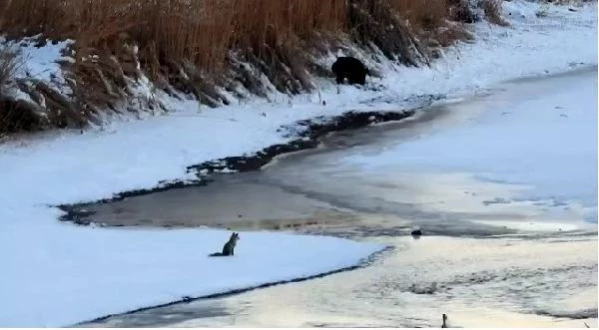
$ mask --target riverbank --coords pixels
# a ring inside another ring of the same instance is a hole
[[[400,237],[384,236],[368,239],[396,247],[367,267],[305,282],[282,285],[219,299],[201,300],[140,313],[119,316],[80,326],[87,327],[179,327],[183,328],[212,327],[413,327],[440,327],[442,313],[449,315],[449,325],[453,327],[496,328],[514,327],[549,328],[584,328],[584,322],[593,327],[597,326],[596,294],[596,257],[593,253],[597,248],[596,235],[573,237],[566,243],[563,238],[539,237],[535,233],[527,236],[482,239],[433,236],[426,236],[417,241],[407,236]],[[447,251],[440,262],[439,251]],[[458,250],[465,253],[449,253]],[[531,259],[537,260],[533,266]]]
[[[529,79],[501,84],[487,95],[461,102],[425,109],[420,119],[333,134],[324,139],[322,148],[282,157],[262,171],[222,176],[211,185],[137,197],[113,203],[93,205],[92,222],[131,226],[163,226],[174,218],[182,227],[212,223],[213,218],[232,228],[272,229],[270,224],[298,224],[291,230],[316,235],[334,236],[392,246],[367,267],[301,283],[293,283],[216,299],[202,300],[113,317],[82,326],[121,327],[144,326],[205,327],[439,327],[442,313],[448,314],[450,326],[473,327],[580,327],[597,324],[597,222],[587,217],[596,199],[596,146],[589,142],[596,133],[596,68],[540,79]],[[410,237],[410,231],[416,225],[423,229],[421,238]],[[554,148],[555,131],[561,132],[558,140],[569,148]],[[498,161],[508,150],[512,162]],[[536,175],[520,175],[533,165]],[[245,211],[245,199],[258,207]],[[139,222],[153,213],[154,223]],[[195,219],[185,222],[185,214],[193,214]],[[229,203],[236,205],[228,209],[221,206]],[[550,189],[560,183],[559,191]]]
[[[173,105],[181,111],[165,116],[148,118],[141,121],[118,122],[85,132],[50,133],[6,142],[0,146],[0,171],[4,188],[1,192],[2,218],[0,238],[3,251],[12,251],[5,260],[0,291],[12,293],[2,295],[0,306],[4,312],[0,321],[1,325],[63,325],[94,317],[144,306],[165,293],[170,296],[170,283],[177,283],[177,278],[189,278],[190,251],[211,252],[216,246],[197,242],[195,232],[119,230],[75,226],[55,221],[63,214],[51,206],[111,198],[114,193],[154,187],[161,182],[197,180],[197,175],[186,172],[187,166],[237,155],[250,154],[270,145],[285,143],[292,138],[277,130],[303,120],[320,116],[330,117],[351,110],[398,110],[440,93],[450,99],[483,91],[494,83],[506,79],[565,71],[584,63],[596,64],[596,6],[592,4],[576,12],[557,7],[545,17],[527,15],[515,17],[510,28],[492,28],[484,23],[475,26],[481,42],[460,45],[428,69],[402,68],[382,79],[383,89],[360,89],[344,85],[338,94],[331,83],[323,82],[323,93],[303,95],[291,100],[281,96],[271,104],[259,100],[198,113],[195,102],[183,102]],[[158,286],[131,287],[134,278],[144,278],[162,268],[165,282]],[[142,287],[144,295],[131,294],[135,301],[122,301],[124,290],[139,292]],[[319,255],[319,244],[313,244],[304,254]],[[147,256],[159,245],[168,252]],[[67,304],[77,307],[83,314],[71,313]],[[356,262],[364,255],[345,256]],[[220,274],[223,281],[229,281],[227,272]],[[120,276],[123,269],[130,271],[130,276]],[[296,271],[302,273],[311,268],[307,266]],[[279,235],[272,235],[268,240],[276,241]],[[136,263],[149,258],[152,262]]]

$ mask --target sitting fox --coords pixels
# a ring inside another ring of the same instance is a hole
[[[238,233],[233,232],[229,239],[225,244],[222,249],[222,253],[217,252],[209,255],[210,257],[223,256],[234,256],[234,250],[238,240],[240,239]]]

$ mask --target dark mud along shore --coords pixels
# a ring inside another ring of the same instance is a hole
[[[151,188],[127,191],[116,193],[113,197],[99,200],[80,203],[58,205],[58,208],[67,213],[59,218],[63,221],[70,221],[82,225],[89,225],[87,218],[92,214],[86,210],[86,206],[101,203],[107,203],[124,200],[129,197],[141,196],[169,190],[197,186],[204,186],[212,181],[211,175],[226,171],[230,173],[239,173],[255,171],[272,161],[277,156],[318,147],[322,138],[331,133],[360,128],[375,124],[398,121],[412,117],[421,109],[429,106],[434,102],[445,98],[441,95],[425,95],[417,97],[412,97],[403,101],[418,104],[407,109],[398,111],[350,111],[338,116],[321,116],[299,121],[291,125],[283,126],[278,129],[282,136],[291,140],[287,143],[272,145],[252,154],[237,156],[232,156],[188,166],[186,171],[196,175],[197,180],[186,180],[160,181],[156,187]]]

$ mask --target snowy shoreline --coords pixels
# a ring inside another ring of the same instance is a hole
[[[322,138],[328,134],[350,129],[356,129],[368,126],[395,122],[415,118],[419,113],[420,109],[452,102],[444,97],[438,97],[433,100],[423,100],[399,111],[366,111],[362,112],[352,111],[345,112],[337,116],[327,117],[321,117],[304,120],[282,127],[276,130],[292,130],[285,136],[291,139],[283,144],[273,144],[256,151],[242,155],[229,156],[221,159],[212,159],[199,164],[191,164],[186,167],[187,172],[196,175],[198,179],[162,181],[151,187],[114,193],[112,197],[78,203],[57,205],[57,207],[66,213],[60,219],[66,221],[72,221],[82,225],[90,225],[85,220],[87,213],[81,210],[85,209],[85,205],[118,201],[130,197],[140,196],[168,190],[208,185],[211,181],[210,175],[216,173],[237,173],[257,170],[269,164],[278,156],[318,147]],[[515,82],[522,79],[543,79],[547,77],[557,77],[598,68],[596,64],[588,64],[566,71],[539,77],[529,76],[511,80]]]
[[[393,246],[385,246],[376,251],[375,251],[368,256],[360,260],[355,264],[342,268],[307,276],[290,279],[264,283],[259,285],[208,294],[203,296],[193,297],[186,296],[181,299],[162,304],[142,307],[137,309],[119,313],[106,315],[93,319],[80,322],[74,325],[75,326],[98,322],[105,320],[118,315],[121,316],[158,308],[166,307],[178,304],[200,300],[221,298],[234,295],[285,284],[302,282],[320,278],[344,272],[352,271],[363,267],[367,267],[376,257],[393,249]]]
[[[200,296],[216,292],[316,274],[351,266],[383,247],[375,244],[359,243],[334,238],[254,232],[242,234],[239,255],[227,262],[208,260],[204,255],[220,247],[227,236],[227,232],[204,229],[182,230],[112,229],[76,226],[55,220],[64,213],[48,206],[98,200],[112,196],[117,191],[130,191],[154,186],[162,180],[195,180],[196,176],[186,171],[187,166],[234,155],[248,155],[269,145],[288,143],[290,139],[279,132],[279,128],[309,118],[337,116],[348,111],[398,110],[413,102],[410,95],[444,95],[458,98],[474,94],[501,81],[568,71],[581,63],[596,65],[597,51],[596,26],[596,2],[576,12],[569,12],[566,7],[551,7],[544,18],[534,16],[538,4],[521,1],[505,2],[504,10],[513,13],[510,28],[492,27],[483,22],[475,25],[477,42],[452,48],[430,68],[398,68],[387,62],[391,73],[376,83],[386,87],[379,91],[361,90],[348,86],[340,87],[341,95],[337,95],[331,82],[321,81],[323,94],[299,95],[289,104],[286,96],[275,96],[274,104],[261,100],[198,112],[196,102],[188,101],[171,104],[178,110],[166,116],[147,118],[141,121],[113,122],[105,127],[88,131],[84,135],[60,132],[0,144],[0,169],[4,189],[0,190],[1,217],[0,245],[5,253],[0,284],[0,326],[61,326],[154,304],[180,299],[184,296]]]
[[[187,165],[187,171],[196,175],[199,179],[191,179],[186,181],[176,180],[169,182],[163,181],[154,187],[129,191],[123,191],[116,193],[111,197],[93,201],[86,201],[81,203],[57,205],[58,208],[66,213],[59,219],[63,221],[71,221],[81,225],[87,225],[92,224],[85,219],[88,214],[85,209],[85,205],[118,201],[131,197],[140,196],[173,189],[204,186],[211,183],[210,175],[216,173],[236,173],[259,170],[270,163],[277,157],[286,154],[319,147],[321,138],[331,133],[360,128],[375,124],[401,121],[405,119],[413,118],[419,109],[432,105],[432,101],[418,106],[400,111],[387,111],[347,112],[331,118],[318,118],[298,122],[292,125],[304,128],[299,132],[295,131],[287,136],[293,139],[283,144],[270,145],[258,151],[243,155],[230,156],[222,159],[209,160],[199,164]],[[281,129],[289,129],[289,127],[281,127]]]

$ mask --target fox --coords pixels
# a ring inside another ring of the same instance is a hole
[[[236,246],[237,242],[240,238],[238,233],[234,232],[233,232],[229,239],[224,245],[222,251],[223,252],[218,252],[210,254],[209,257],[230,256],[234,256],[234,250]]]

